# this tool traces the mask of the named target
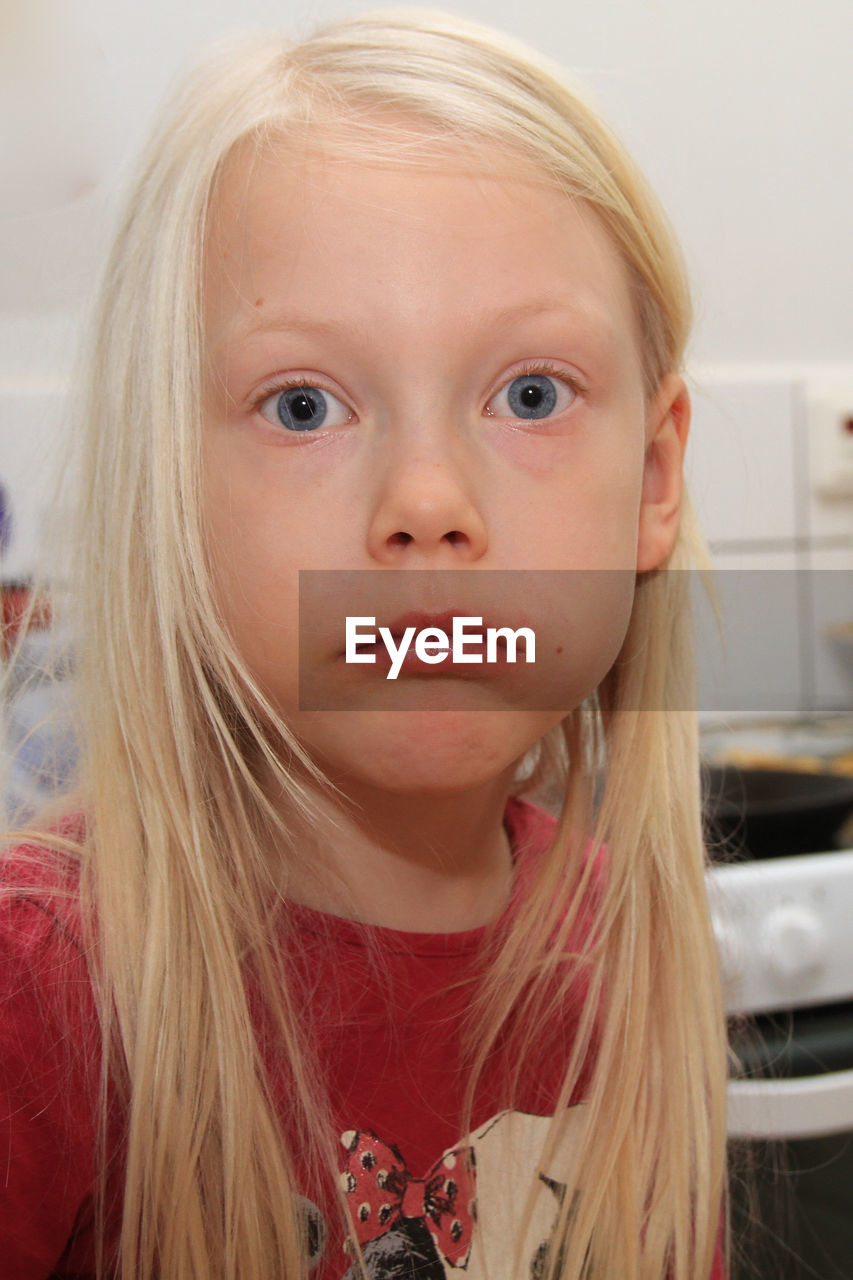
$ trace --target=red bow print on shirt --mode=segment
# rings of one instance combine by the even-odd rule
[[[386,1145],[371,1132],[349,1131],[342,1135],[342,1142],[348,1154],[342,1180],[357,1238],[362,1246],[391,1229],[400,1218],[419,1218],[425,1223],[441,1255],[454,1267],[466,1266],[471,1246],[476,1213],[475,1161],[473,1147],[460,1147],[442,1156],[423,1179],[413,1178],[397,1149]]]

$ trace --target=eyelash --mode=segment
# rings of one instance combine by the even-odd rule
[[[304,375],[299,375],[275,381],[260,391],[254,398],[251,404],[252,411],[257,412],[267,400],[284,392],[304,388],[316,388],[340,400],[341,397],[324,385],[322,380]]]

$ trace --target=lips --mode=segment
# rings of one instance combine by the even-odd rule
[[[388,627],[395,641],[399,641],[409,628],[414,627],[416,634],[428,628],[441,629],[451,640],[454,618],[481,617],[481,629],[485,635],[487,628],[499,625],[475,613],[470,613],[460,609],[455,609],[433,614],[427,614],[422,612],[410,611],[401,615],[389,624],[377,620],[377,631],[382,624]]]
[[[487,661],[487,631],[509,627],[514,631],[524,624],[510,624],[505,618],[500,621],[458,608],[432,613],[415,610],[407,611],[387,623],[378,618],[371,629],[376,636],[375,643],[359,641],[359,653],[375,657],[371,669],[377,674],[386,674],[392,666],[392,657],[381,629],[385,628],[390,634],[393,647],[397,650],[409,632],[408,648],[398,667],[398,674],[437,677],[451,675],[480,679],[506,671],[511,666],[523,665],[523,639],[515,665],[507,661],[507,641],[501,636],[495,637],[495,653],[492,661]],[[441,653],[445,655],[441,661],[430,662],[421,658],[416,651],[415,640],[423,631],[438,630],[448,637],[448,645],[442,651],[435,642],[427,641],[429,651],[437,656]],[[453,655],[453,625],[456,618],[477,620],[466,624],[459,661]]]

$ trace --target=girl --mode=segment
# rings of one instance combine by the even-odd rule
[[[623,150],[580,98],[516,44],[452,18],[409,12],[347,20],[298,45],[270,41],[218,52],[174,101],[148,148],[107,269],[83,420],[78,646],[83,755],[74,805],[7,856],[3,908],[3,1268],[7,1279],[120,1275],[125,1280],[479,1276],[507,1280],[703,1280],[722,1273],[718,1248],[724,1167],[725,1037],[704,886],[696,744],[690,697],[686,574],[692,532],[680,477],[690,409],[680,370],[690,309],[678,255],[661,211]],[[510,663],[507,631],[486,666],[437,658],[437,633],[463,617],[535,634],[534,664]],[[355,663],[343,645],[347,618],[374,629]],[[392,679],[378,637],[391,647],[422,641]],[[556,822],[524,796],[560,795]]]

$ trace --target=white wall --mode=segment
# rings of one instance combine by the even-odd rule
[[[567,4],[556,0],[469,0],[446,7],[507,28],[576,71],[639,158],[667,204],[684,243],[697,288],[698,320],[693,352],[700,361],[845,360],[853,357],[853,254],[849,229],[853,197],[853,5],[847,0],[612,0]],[[69,325],[62,321],[86,291],[104,237],[103,192],[113,186],[123,157],[135,149],[159,98],[189,57],[208,39],[247,28],[274,27],[299,35],[320,18],[363,6],[286,0],[148,0],[6,0],[0,36],[0,82],[10,85],[17,65],[30,106],[42,98],[36,87],[56,85],[56,109],[27,112],[22,130],[0,124],[0,162],[5,158],[5,196],[0,195],[0,372],[68,362]],[[68,170],[54,185],[57,199],[97,182],[102,190],[63,208],[15,209],[9,158],[22,131],[52,174]],[[44,50],[54,44],[60,55],[52,65]]]

